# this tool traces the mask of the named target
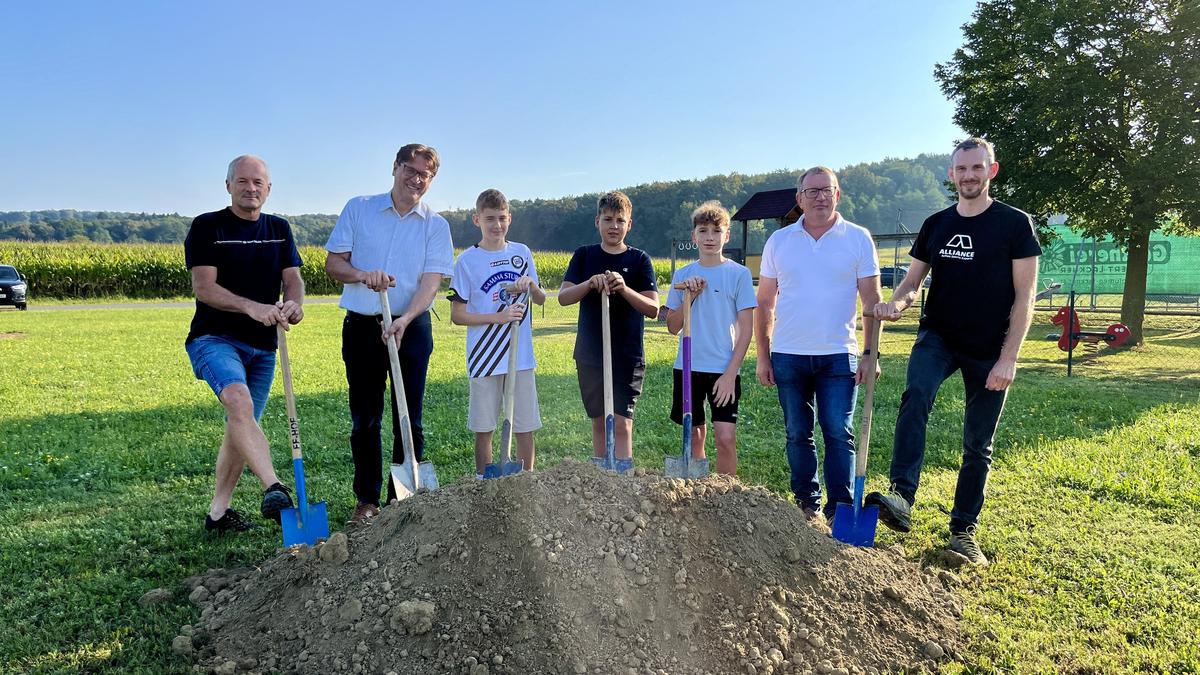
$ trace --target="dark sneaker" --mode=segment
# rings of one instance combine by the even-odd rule
[[[264,492],[260,510],[261,514],[264,519],[272,520],[279,524],[280,521],[280,512],[284,509],[293,507],[294,505],[290,495],[290,489],[280,483],[275,483]]]
[[[893,489],[887,493],[873,492],[867,495],[864,501],[864,505],[875,505],[879,507],[879,517],[881,522],[890,529],[904,533],[911,532],[911,505],[905,498]]]
[[[843,510],[844,507],[852,512],[854,508],[854,503],[850,501],[843,502],[829,501],[824,506],[823,511],[827,522],[831,528],[839,511]]]
[[[975,539],[975,527],[969,527],[964,531],[951,533],[948,549],[964,556],[973,564],[981,566],[986,566],[989,562],[978,545]]]
[[[822,511],[817,507],[802,506],[801,509],[806,520],[812,527],[825,534],[830,534],[830,528]]]
[[[239,513],[231,508],[228,508],[220,519],[214,520],[210,516],[206,514],[205,519],[205,528],[206,532],[222,535],[227,532],[240,532],[252,530],[258,528],[258,526],[248,521]]]
[[[380,508],[375,504],[359,502],[356,507],[349,523],[361,523],[368,522],[370,519],[379,514]]]

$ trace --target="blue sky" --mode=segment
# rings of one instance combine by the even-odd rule
[[[249,151],[268,159],[274,187],[266,210],[282,213],[337,213],[349,197],[388,190],[391,162],[399,145],[416,140],[438,148],[444,166],[426,198],[435,208],[470,207],[479,191],[494,186],[516,200],[579,194],[654,181],[859,162],[949,150],[963,135],[932,75],[934,63],[949,59],[975,4],[966,0],[915,2],[529,2],[350,2],[124,2],[4,2],[0,14],[0,211],[63,208],[194,214],[226,205],[224,170],[231,157]]]

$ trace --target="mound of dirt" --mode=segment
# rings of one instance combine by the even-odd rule
[[[723,475],[687,483],[651,473],[620,478],[586,463],[567,461],[539,472],[482,482],[468,479],[384,508],[372,522],[336,534],[314,549],[300,547],[281,553],[258,569],[236,573],[217,571],[192,581],[191,599],[203,608],[199,625],[185,627],[172,647],[212,672],[391,673],[461,673],[467,675],[550,673],[690,674],[695,673],[865,673],[932,669],[959,649],[958,603],[939,581],[892,551],[847,547],[806,522],[800,510],[762,488],[749,488]]]

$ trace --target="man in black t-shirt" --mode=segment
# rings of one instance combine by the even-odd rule
[[[258,157],[243,155],[230,162],[225,185],[233,203],[223,210],[195,217],[185,240],[185,262],[191,273],[197,307],[185,345],[196,377],[208,383],[224,407],[226,419],[225,434],[217,456],[214,494],[204,528],[211,532],[243,531],[254,527],[229,505],[238,479],[248,464],[264,489],[260,510],[263,517],[279,522],[280,511],[293,505],[288,488],[280,483],[273,467],[269,446],[259,424],[274,374],[277,326],[287,327],[303,319],[304,285],[299,272],[301,261],[287,220],[261,212],[271,187],[268,166]]]
[[[913,303],[926,275],[933,270],[932,282],[907,370],[907,385],[900,404],[890,473],[892,488],[887,494],[872,492],[864,501],[880,506],[880,518],[888,527],[903,532],[910,531],[910,508],[914,502],[925,452],[927,422],[939,387],[956,370],[961,371],[965,389],[963,457],[950,518],[950,548],[977,564],[988,564],[974,537],[991,462],[993,440],[1009,386],[1015,377],[1018,353],[1031,321],[1038,260],[1041,253],[1030,215],[989,197],[989,186],[999,169],[992,146],[984,139],[972,138],[960,143],[952,154],[949,174],[959,197],[958,203],[926,219],[910,252],[912,265],[890,301],[874,306],[875,318],[894,321]]]

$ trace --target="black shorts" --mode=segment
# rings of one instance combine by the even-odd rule
[[[614,413],[632,419],[638,396],[641,396],[645,369],[644,365],[613,365],[613,391]],[[604,409],[603,373],[602,367],[576,362],[581,396],[588,418],[603,418],[605,414]]]
[[[738,405],[741,395],[740,374],[735,377],[735,394],[732,402],[723,406],[714,405],[713,387],[721,374],[693,371],[691,379],[692,391],[692,408],[693,426],[699,426],[706,423],[704,403],[707,401],[711,409],[711,415],[714,422],[736,423],[738,412]],[[682,424],[682,370],[673,369],[673,392],[671,420],[678,424]]]

